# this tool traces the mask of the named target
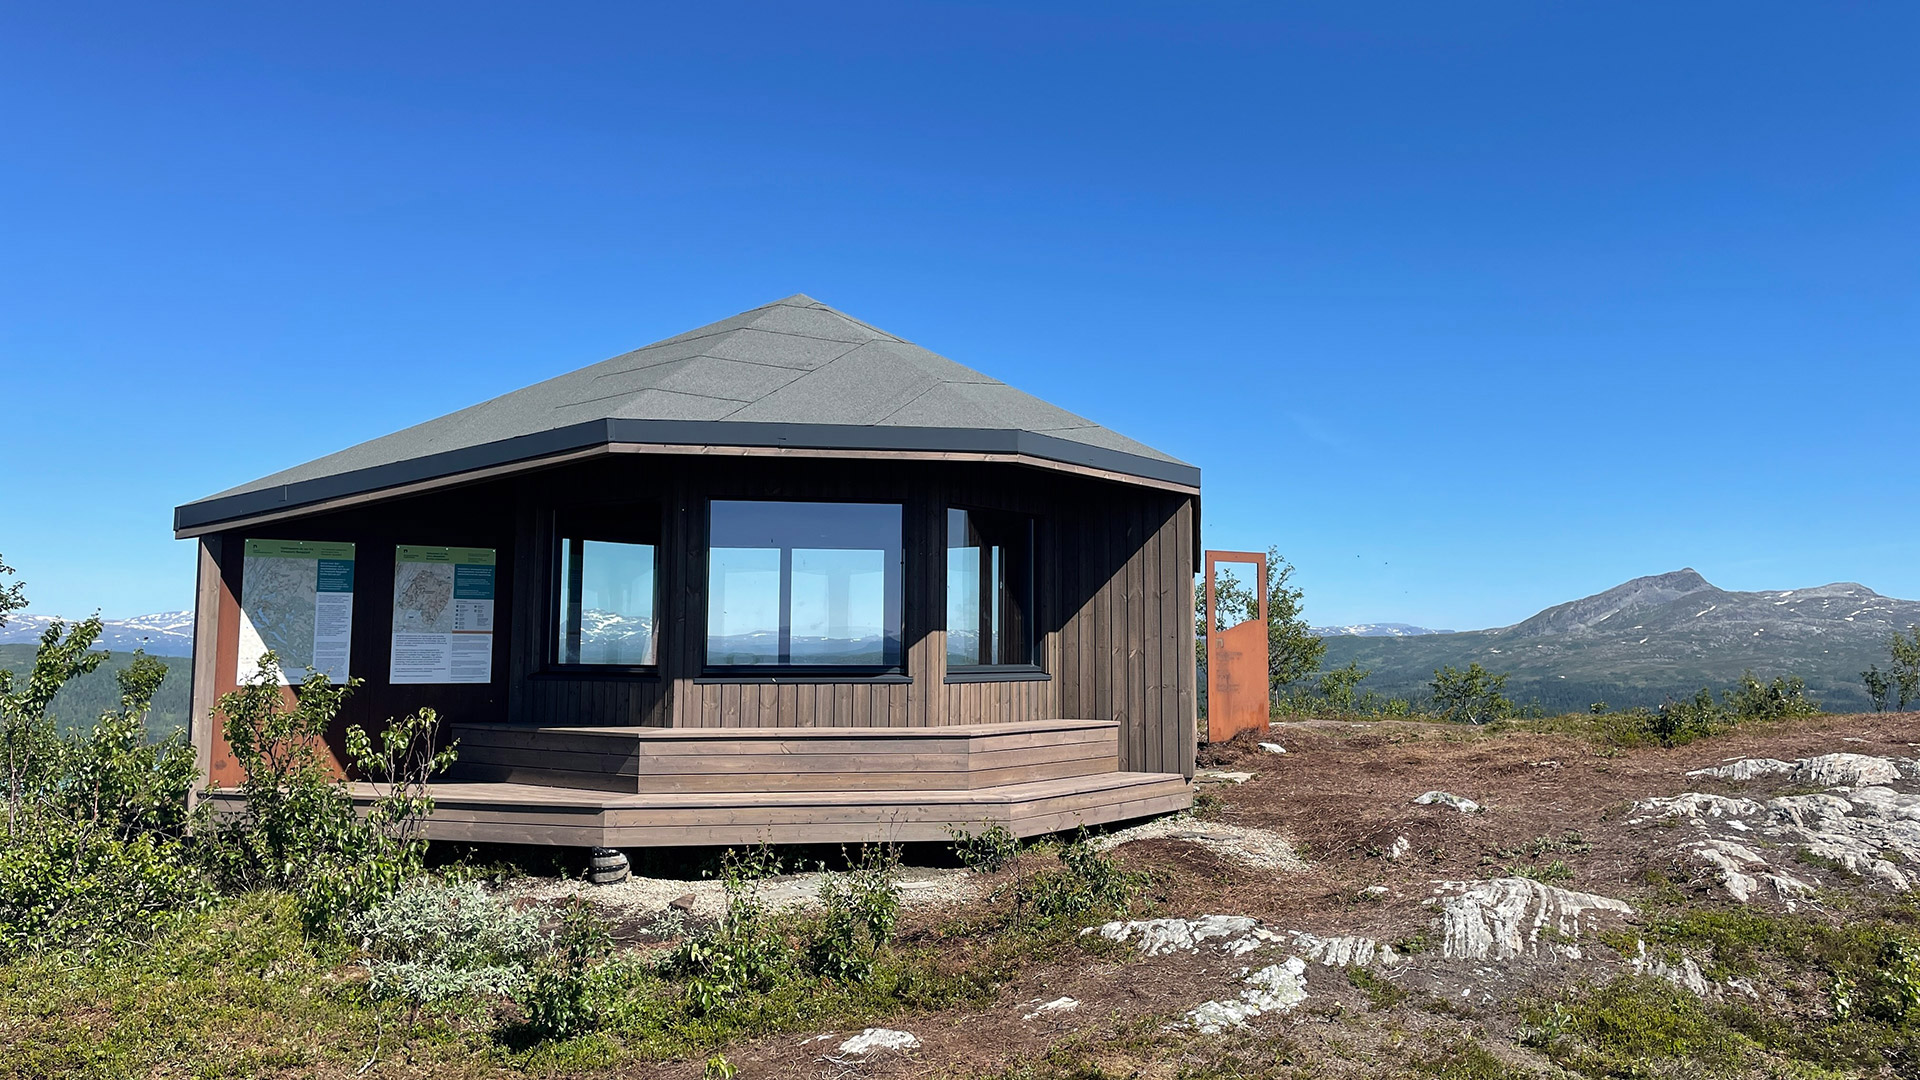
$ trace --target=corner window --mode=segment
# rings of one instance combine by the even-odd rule
[[[947,659],[949,668],[1033,665],[1033,575],[1034,525],[1032,519],[1017,515],[951,508],[947,514]]]
[[[658,508],[648,505],[563,510],[556,518],[557,547],[557,620],[553,660],[558,664],[636,667],[657,665],[656,604]]]
[[[710,510],[707,664],[711,667],[897,668],[901,662],[902,509],[898,504],[714,501]]]

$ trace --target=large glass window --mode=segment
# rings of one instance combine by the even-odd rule
[[[947,661],[950,669],[1002,665],[1032,666],[1033,576],[1034,525],[1031,518],[1017,515],[950,508],[947,515]]]
[[[897,667],[901,661],[902,510],[898,504],[715,501],[711,504],[707,663],[716,667],[752,666]]]
[[[622,666],[648,666],[657,664],[656,606],[656,560],[659,508],[645,505],[587,508],[562,512],[557,518],[558,555],[557,628],[553,660],[562,664]]]

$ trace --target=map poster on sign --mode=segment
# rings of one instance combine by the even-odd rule
[[[390,684],[490,683],[493,642],[496,553],[494,549],[403,545],[396,548],[390,667]]]
[[[356,545],[349,543],[249,539],[244,542],[237,669],[242,681],[253,675],[263,654],[271,650],[278,662],[279,682],[284,685],[301,680],[309,667],[339,684],[348,680]]]

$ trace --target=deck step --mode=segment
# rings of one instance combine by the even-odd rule
[[[943,790],[977,790],[1034,781],[1102,775],[1119,769],[1119,724],[1107,721],[1059,720],[918,728],[690,729],[456,724],[459,753],[452,779],[468,782],[510,783],[579,790],[630,793],[899,791],[925,787]]]
[[[976,832],[997,824],[1022,838],[1188,809],[1192,803],[1192,785],[1179,774],[1117,772],[970,788],[818,792],[776,791],[607,793],[514,783],[442,783],[433,786],[436,809],[427,824],[427,836],[442,841],[624,848],[666,846],[949,841],[954,830]],[[375,793],[369,785],[356,785],[356,799],[371,800]]]

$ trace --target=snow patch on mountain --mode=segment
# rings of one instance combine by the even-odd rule
[[[114,651],[130,651],[143,648],[150,654],[164,656],[189,656],[192,651],[193,611],[184,610],[140,615],[125,619],[102,619],[103,628],[96,647]],[[5,626],[0,626],[0,644],[36,644],[48,626],[56,620],[69,624],[79,620],[19,611],[9,616]]]

